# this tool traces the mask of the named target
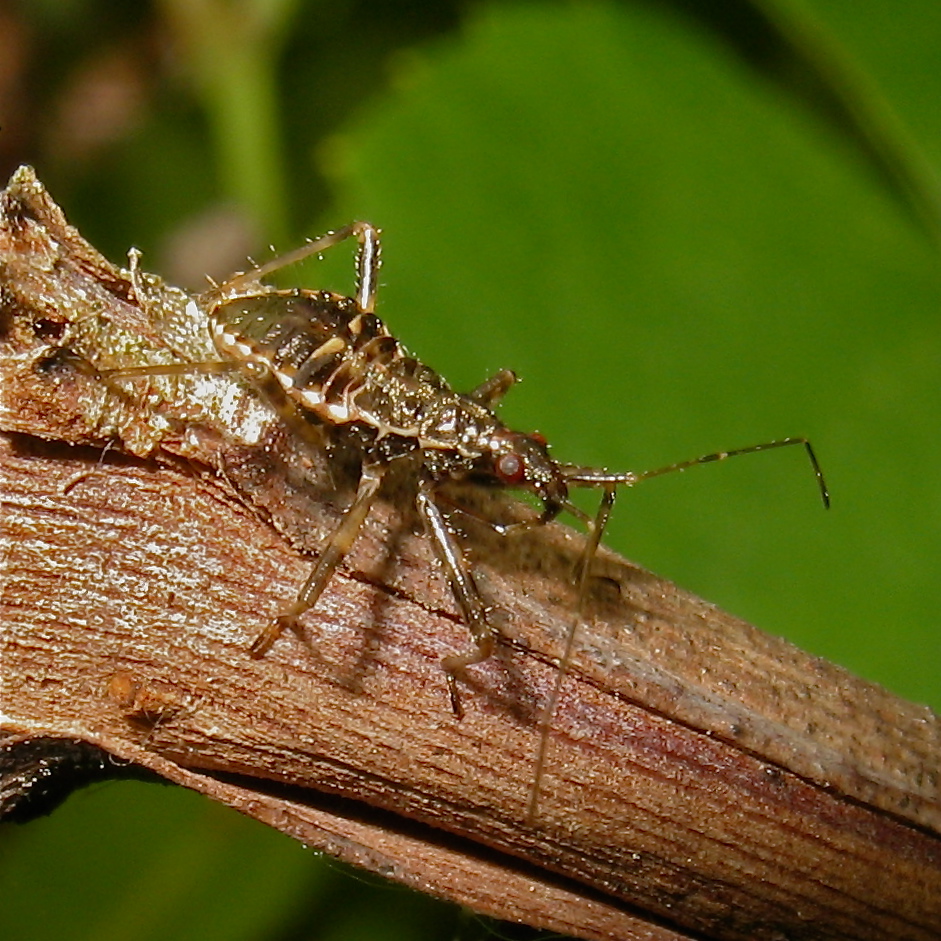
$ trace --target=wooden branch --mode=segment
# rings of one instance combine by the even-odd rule
[[[106,383],[95,370],[147,362],[204,359],[211,354],[199,311],[183,293],[149,278],[145,299],[136,298],[127,273],[110,265],[73,231],[28,168],[23,168],[0,198],[4,524],[7,547],[3,608],[2,742],[9,756],[44,739],[86,743],[237,808],[337,857],[496,916],[593,939],[941,938],[941,724],[936,716],[743,623],[608,552],[598,559],[590,604],[556,716],[537,818],[525,821],[541,712],[572,615],[571,573],[582,537],[555,524],[510,540],[468,521],[467,550],[502,632],[498,656],[475,668],[462,722],[449,711],[440,659],[469,641],[403,496],[392,489],[372,515],[351,556],[305,623],[305,641],[285,635],[261,661],[247,655],[251,640],[293,597],[319,544],[349,500],[347,473],[340,462],[295,445],[262,403],[231,378],[209,376]],[[486,512],[511,513],[499,500]]]

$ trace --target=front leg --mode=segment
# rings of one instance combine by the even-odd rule
[[[486,380],[467,395],[469,399],[489,409],[493,409],[502,399],[507,392],[518,380],[516,373],[509,369],[503,369]]]

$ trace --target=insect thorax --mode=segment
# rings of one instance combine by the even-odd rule
[[[383,461],[419,449],[429,454],[426,470],[439,479],[465,472],[486,449],[487,441],[504,426],[489,409],[452,390],[442,377],[410,355],[374,314],[362,311],[354,299],[327,292],[271,290],[222,301],[209,312],[212,337],[220,356],[272,375],[298,411],[311,420],[348,429],[365,449],[380,448]]]

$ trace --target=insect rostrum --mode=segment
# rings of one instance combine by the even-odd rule
[[[247,273],[238,274],[192,301],[205,313],[218,361],[110,370],[106,375],[116,379],[172,374],[234,372],[247,379],[301,438],[314,441],[324,429],[356,452],[360,473],[356,494],[290,609],[270,623],[253,642],[250,652],[258,658],[318,600],[336,568],[351,547],[389,470],[404,466],[414,472],[417,510],[473,639],[473,647],[442,660],[453,711],[459,718],[463,713],[458,683],[467,668],[488,659],[497,640],[472,572],[468,569],[449,518],[452,505],[439,492],[446,482],[462,480],[486,486],[529,490],[542,502],[542,513],[529,523],[496,526],[500,531],[546,523],[565,510],[586,524],[590,533],[578,566],[578,601],[554,691],[543,715],[536,777],[528,813],[534,814],[553,710],[582,610],[591,562],[602,535],[618,488],[652,477],[740,454],[793,445],[805,446],[826,504],[829,497],[813,451],[805,438],[790,438],[704,456],[643,473],[615,473],[555,461],[542,435],[511,430],[493,410],[517,378],[510,370],[501,371],[467,394],[456,393],[441,376],[407,353],[374,312],[380,260],[378,230],[366,222],[354,222]],[[281,290],[263,284],[264,276],[351,237],[358,239],[356,297],[303,289]],[[601,489],[604,495],[594,518],[587,515],[568,500],[572,487]],[[132,254],[132,275],[137,278],[136,256]]]

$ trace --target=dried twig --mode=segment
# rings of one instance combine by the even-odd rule
[[[941,937],[941,724],[936,716],[742,623],[607,552],[599,558],[586,622],[563,690],[536,821],[525,821],[539,718],[571,616],[571,574],[581,537],[554,524],[509,541],[469,522],[468,548],[504,636],[498,656],[476,668],[463,722],[451,716],[439,660],[468,642],[424,543],[392,492],[373,514],[353,553],[305,624],[308,645],[288,635],[260,662],[247,656],[252,637],[292,598],[320,539],[344,509],[344,471],[292,442],[255,397],[227,377],[165,378],[109,386],[95,369],[208,355],[197,311],[182,293],[152,280],[145,299],[136,298],[127,278],[80,239],[27,168],[14,177],[0,204],[4,406],[0,417],[7,554],[4,592],[3,743],[8,757],[53,739],[96,745],[117,758],[209,795],[341,858],[487,913],[592,939],[781,938],[929,939]],[[30,775],[21,769],[4,781],[11,807],[29,791]]]

